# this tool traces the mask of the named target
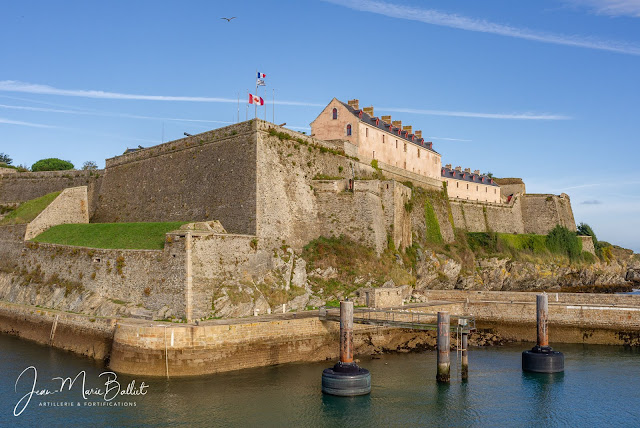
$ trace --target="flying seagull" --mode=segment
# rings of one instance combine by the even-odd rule
[[[219,19],[222,19],[227,20],[229,22],[233,19],[237,18],[235,17],[227,18],[225,17],[223,17]]]

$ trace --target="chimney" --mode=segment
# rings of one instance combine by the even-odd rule
[[[403,129],[405,131],[409,134],[412,134],[412,126],[404,126]]]
[[[359,100],[357,99],[353,99],[348,101],[348,105],[353,108],[357,110],[359,109]]]
[[[452,164],[446,164],[445,167],[446,168],[450,170],[452,169]]]
[[[480,170],[476,170],[475,169],[474,174],[479,175],[480,175]]]
[[[466,168],[463,170],[467,173],[470,173],[471,172],[470,168]]]
[[[402,121],[393,121],[392,124],[394,127],[402,129]]]
[[[422,131],[420,130],[416,130],[414,134],[417,136],[415,137],[422,138]]]
[[[457,171],[462,172],[462,170],[461,166],[456,166],[455,169]]]
[[[369,106],[371,107],[364,107],[363,110],[365,113],[372,117],[374,116],[374,110],[373,106]]]
[[[389,124],[391,124],[392,120],[392,118],[389,114],[388,116],[381,116],[381,120],[386,123]]]

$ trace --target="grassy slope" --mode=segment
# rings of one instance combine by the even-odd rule
[[[187,222],[157,222],[155,223],[103,223],[81,224],[67,224],[54,226],[36,237],[32,241],[67,245],[111,249],[163,249],[165,240],[165,234],[170,231],[175,230]]]
[[[36,218],[61,192],[54,192],[26,202],[22,204],[16,209],[0,221],[0,225],[25,224],[30,222]]]

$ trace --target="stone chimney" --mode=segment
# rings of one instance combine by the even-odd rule
[[[462,170],[461,166],[456,166],[455,169],[457,171],[462,172]]]
[[[363,109],[364,113],[368,114],[369,116],[374,117],[374,110],[373,106],[369,106],[371,107],[364,107]]]
[[[348,105],[353,108],[357,110],[359,109],[359,100],[357,99],[353,99],[348,101]]]
[[[445,167],[446,168],[451,170],[452,168],[452,164],[446,164]]]
[[[409,134],[412,134],[412,126],[404,126],[403,129],[405,131]]]
[[[470,168],[466,168],[463,170],[467,173],[471,173],[471,172]]]
[[[393,121],[392,124],[394,127],[399,128],[401,129],[402,127],[402,121]]]
[[[414,134],[417,136],[415,137],[422,138],[422,131],[420,130],[416,130]]]
[[[479,175],[480,175],[480,170],[474,170],[474,174]]]
[[[391,124],[392,122],[392,117],[389,115],[385,116],[381,116],[381,120],[386,123]]]

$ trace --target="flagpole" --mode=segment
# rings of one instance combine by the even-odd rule
[[[256,75],[255,73],[256,81],[256,94],[255,92],[256,97],[259,97],[258,90],[258,82],[257,77],[258,73],[256,68]],[[255,111],[255,117],[257,120],[257,105],[258,104],[254,103]]]

